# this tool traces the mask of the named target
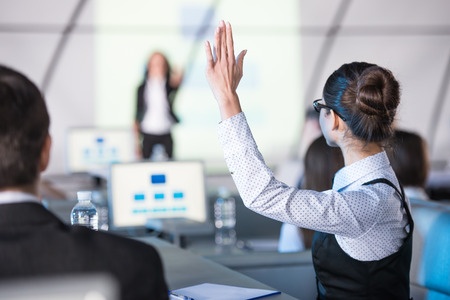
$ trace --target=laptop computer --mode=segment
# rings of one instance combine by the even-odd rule
[[[163,161],[159,162],[149,161],[141,161],[137,162],[111,164],[110,168],[108,186],[109,216],[109,229],[119,231],[140,232],[135,229],[144,228],[179,235],[188,234],[192,235],[209,233],[214,230],[209,219],[205,185],[204,163],[200,161]]]
[[[58,300],[62,299],[69,300],[94,299],[103,299],[116,300],[120,299],[120,293],[119,286],[116,280],[108,274],[102,273],[86,273],[84,274],[70,274],[55,276],[47,276],[12,279],[5,279],[0,281],[0,299],[19,300]]]
[[[66,155],[65,160],[67,173],[88,173],[102,177],[106,177],[110,163],[136,161],[136,157],[134,147],[134,132],[129,128],[109,128],[87,127],[72,127],[66,133]]]

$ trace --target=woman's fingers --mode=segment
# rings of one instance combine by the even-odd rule
[[[233,40],[231,24],[228,22],[227,21],[225,28],[226,44],[228,57],[227,55],[227,58],[229,62],[230,63],[234,63],[235,58],[234,51],[234,44]]]
[[[235,57],[234,44],[231,25],[229,22],[220,21],[220,22],[215,32],[215,45],[207,41],[205,42],[206,64],[207,62],[206,74],[211,87],[214,87],[214,90],[222,90],[222,93],[227,88],[231,88],[231,93],[235,93],[237,87],[243,74],[243,62],[246,51],[241,51],[237,57]]]
[[[221,55],[219,59],[222,61],[226,61],[229,54],[229,52],[228,54],[229,49],[227,49],[227,29],[225,25],[224,21],[220,21],[219,26],[220,30],[219,34],[220,38],[220,42],[219,46],[221,50]]]
[[[234,44],[231,27],[230,23],[221,21],[216,30],[214,36],[214,44],[207,41],[205,42],[206,64],[206,76],[211,89],[218,103],[222,119],[228,118],[242,111],[240,105],[239,99],[236,90],[242,77],[243,71],[243,62],[246,51],[240,52],[237,58],[234,55]]]
[[[207,41],[205,44],[205,50],[206,54],[207,62],[209,66],[213,66],[216,61],[227,61],[233,63],[235,59],[234,50],[234,41],[233,41],[231,24],[228,22],[220,21],[219,25],[216,29],[215,34],[215,41],[213,46]]]
[[[214,65],[214,61],[212,51],[211,46],[208,40],[207,42],[206,40],[205,45],[205,51],[207,63],[207,67],[208,69],[212,69]]]
[[[238,69],[241,77],[243,74],[243,64],[244,58],[247,52],[247,50],[244,50],[240,52],[236,60]]]
[[[222,30],[220,24],[219,25],[216,29],[215,34],[214,51],[215,49],[216,59],[218,60],[220,59],[222,54],[221,41],[222,40],[221,36],[221,32]]]

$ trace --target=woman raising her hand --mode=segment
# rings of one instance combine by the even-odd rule
[[[400,98],[399,84],[390,71],[377,65],[363,62],[354,62],[343,65],[329,76],[323,89],[322,99],[313,101],[313,106],[320,115],[320,126],[329,146],[341,148],[346,165],[335,174],[332,190],[321,192],[290,187],[277,180],[267,165],[258,149],[244,114],[236,91],[243,74],[243,62],[246,51],[241,51],[235,59],[231,24],[221,21],[215,32],[214,50],[208,41],[205,45],[207,63],[206,76],[218,104],[222,120],[219,125],[219,136],[227,165],[245,205],[252,210],[270,218],[316,231],[312,247],[313,261],[317,279],[318,299],[409,299],[409,274],[411,258],[413,223],[409,209],[409,204],[391,167],[384,148],[394,131],[393,124]]]

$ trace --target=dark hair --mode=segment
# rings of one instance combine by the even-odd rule
[[[404,186],[420,187],[425,188],[428,177],[430,165],[429,164],[427,145],[424,139],[419,134],[412,132],[400,130],[396,130],[390,147],[386,149],[390,162],[397,176],[400,183]]]
[[[12,187],[31,184],[35,182],[39,175],[39,166],[42,148],[48,133],[50,121],[45,102],[38,88],[28,78],[16,71],[7,67],[0,65],[0,188]]]
[[[389,139],[393,133],[393,123],[400,100],[400,89],[399,84],[390,71],[377,65],[364,62],[352,62],[354,63],[344,64],[327,79],[323,92],[323,98],[327,105],[346,118],[348,127],[355,137],[366,142],[383,142]]]
[[[308,148],[305,154],[304,161],[304,176],[302,180],[301,188],[319,191],[323,191],[331,189],[334,176],[336,172],[344,166],[344,160],[340,147],[329,147],[324,136],[320,136],[313,141]],[[301,228],[304,243],[306,248],[311,248],[313,238],[314,230],[303,228]]]
[[[148,68],[148,64],[154,56],[159,55],[162,57],[165,63],[166,67],[166,72],[165,77],[168,84],[170,80],[171,71],[171,67],[169,62],[166,56],[163,52],[159,51],[154,51],[150,56],[147,61],[147,63],[145,68],[144,79],[143,78],[144,84],[148,77],[148,73],[149,69]]]
[[[320,136],[313,141],[306,151],[304,159],[304,176],[301,188],[319,191],[331,190],[333,178],[335,173],[344,166],[344,159],[340,148],[328,146],[324,136]]]

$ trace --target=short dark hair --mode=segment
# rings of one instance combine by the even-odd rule
[[[390,146],[386,150],[392,167],[397,176],[399,181],[403,186],[420,187],[425,188],[428,177],[430,165],[429,164],[428,153],[426,141],[418,134],[413,132],[402,130],[396,130]]]
[[[41,154],[45,140],[48,134],[50,121],[44,98],[35,84],[24,75],[8,67],[0,65],[0,189],[4,188],[34,184],[39,177],[39,166]]]
[[[330,75],[324,87],[323,96],[325,103],[341,115],[346,118],[346,122],[350,130],[355,137],[366,142],[387,142],[394,132],[393,124],[397,108],[400,102],[400,89],[398,81],[395,79],[391,71],[376,65],[364,62],[353,62],[342,66]]]

